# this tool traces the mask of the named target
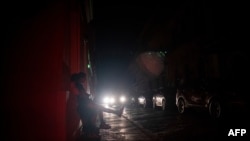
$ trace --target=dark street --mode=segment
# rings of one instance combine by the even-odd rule
[[[145,140],[151,141],[178,140],[176,141],[197,140],[216,140],[220,139],[237,140],[246,140],[249,135],[246,133],[241,136],[235,137],[229,136],[230,129],[247,129],[248,126],[247,123],[248,118],[247,118],[245,113],[239,113],[236,115],[227,115],[231,116],[217,121],[210,118],[208,114],[198,111],[191,111],[185,115],[181,115],[175,110],[170,110],[164,111],[147,108],[146,109],[137,107],[138,108],[130,107],[130,106],[125,109],[125,113],[122,118],[118,118],[111,114],[105,114],[105,118],[108,123],[113,127],[108,130],[102,130],[102,140],[105,141],[113,140],[122,141],[141,141]]]
[[[91,112],[96,113],[104,108],[83,107],[90,109],[79,110],[79,98],[84,93],[86,98],[90,103],[97,102],[103,102],[109,105],[126,104],[124,114],[120,118],[114,115],[105,113],[105,119],[113,128],[106,130],[101,129],[100,134],[103,141],[152,141],[221,140],[244,140],[249,134],[248,122],[249,116],[248,85],[250,68],[246,65],[250,62],[246,40],[248,26],[246,22],[248,18],[246,4],[238,1],[210,0],[139,1],[107,0],[103,1],[97,0],[41,0],[33,1],[25,0],[19,1],[2,1],[2,27],[1,62],[2,74],[1,81],[3,85],[1,101],[3,119],[2,125],[5,136],[0,140],[9,141],[75,141],[84,135],[99,137],[99,127],[92,127],[87,134],[81,130],[92,120],[87,120],[82,116]],[[75,74],[85,74],[80,83],[75,81]],[[122,114],[120,109],[116,114]],[[94,119],[98,116],[92,115]]]

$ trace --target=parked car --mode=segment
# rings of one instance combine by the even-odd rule
[[[153,105],[153,109],[158,108],[156,107],[161,107],[162,110],[165,110],[166,108],[166,99],[165,95],[161,92],[154,94],[152,99]]]
[[[126,104],[127,106],[134,107],[138,106],[138,104],[137,97],[134,95],[127,95],[126,100]]]
[[[139,96],[138,99],[138,105],[143,107],[144,109],[146,107],[147,103],[147,101],[145,97],[143,96]]]
[[[152,93],[150,92],[146,92],[148,93],[144,93],[138,96],[137,98],[137,102],[138,106],[142,106],[144,108],[151,107],[152,103]]]
[[[164,110],[168,109],[169,110],[176,110],[175,99],[176,91],[176,87],[171,86],[161,87],[155,90],[154,89],[154,93],[152,99],[153,109],[157,109],[159,108],[164,111]]]
[[[218,81],[214,81],[206,82],[204,84],[203,80],[202,82],[187,83],[178,88],[176,94],[176,104],[178,111],[182,114],[186,112],[186,109],[191,108],[199,108],[207,110],[209,114],[212,118],[218,119],[219,118],[224,114],[234,110],[234,111],[239,109],[241,110],[245,110],[247,106],[246,107],[247,101],[246,96],[244,92],[240,87],[240,89],[226,84],[229,84]]]

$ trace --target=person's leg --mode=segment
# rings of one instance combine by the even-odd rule
[[[103,112],[101,111],[99,111],[99,116],[100,124],[99,128],[102,129],[109,129],[112,127],[110,125],[106,124],[106,122],[104,120],[103,116]]]
[[[124,109],[124,106],[122,106],[122,108],[118,110],[114,110],[112,109],[106,108],[100,105],[96,105],[99,110],[103,112],[111,113],[115,114],[120,117],[121,117],[122,114]]]
[[[97,135],[98,137],[99,133],[99,129],[96,125],[96,121],[97,115],[96,111],[95,111],[91,109],[87,111],[84,111],[85,115],[84,113],[84,117],[81,118],[85,121],[84,124],[83,132],[85,132],[87,136],[90,135],[92,136]]]
[[[119,110],[115,110],[103,107],[103,106],[96,104],[95,107],[95,111],[97,111],[99,117],[100,123],[100,124],[99,128],[102,129],[110,129],[111,127],[111,126],[105,123],[103,116],[103,112],[112,113],[113,113],[119,116],[119,117],[121,116],[123,112],[124,106],[120,109]]]
[[[99,111],[99,117],[100,123],[104,122],[103,116],[103,112],[101,111]]]

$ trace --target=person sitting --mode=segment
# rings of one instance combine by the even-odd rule
[[[88,97],[91,96],[86,92],[84,88],[84,84],[86,80],[86,74],[83,72],[81,72],[76,75],[73,76],[75,77],[71,80],[74,81],[75,86],[78,91],[78,97],[77,95],[78,105],[78,112],[80,117],[82,121],[83,126],[82,127],[82,131],[86,134],[95,137],[99,137],[99,129],[107,129],[111,128],[111,126],[105,123],[103,117],[103,112],[111,113],[115,114],[120,117],[121,117],[122,114],[124,109],[124,106],[122,106],[122,108],[118,110],[115,110],[103,107],[103,106],[96,103]],[[99,116],[101,122],[100,127],[97,127],[96,120],[97,116]]]

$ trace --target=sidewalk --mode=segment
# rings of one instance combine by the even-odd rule
[[[126,117],[126,113],[121,117],[117,117],[116,115],[107,113],[104,113],[104,118],[106,121],[106,123],[110,124],[112,128],[107,130],[101,129],[100,132],[101,137],[101,141],[151,141],[153,138],[145,131],[137,125],[128,119]]]

